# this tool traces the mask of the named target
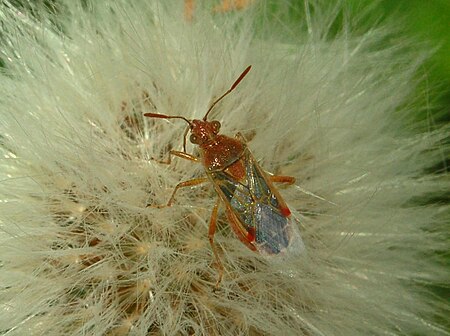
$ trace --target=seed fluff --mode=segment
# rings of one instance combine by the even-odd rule
[[[433,199],[449,190],[445,171],[430,171],[442,162],[448,127],[417,131],[422,125],[414,121],[415,113],[426,107],[418,90],[427,49],[403,37],[386,22],[366,29],[356,29],[359,17],[349,18],[343,4],[327,5],[320,1],[305,1],[297,16],[290,14],[294,1],[247,1],[241,10],[219,11],[220,2],[197,1],[187,17],[183,1],[54,1],[49,8],[28,1],[22,8],[6,0],[1,10],[0,137],[0,335],[449,335],[443,325],[445,303],[431,294],[431,286],[443,284],[450,276],[437,257],[446,250],[445,227],[449,209]],[[298,220],[306,251],[295,257],[276,262],[247,249],[235,236],[221,211],[215,240],[225,271],[219,290],[213,291],[218,272],[207,238],[208,222],[216,195],[209,185],[179,190],[172,208],[146,207],[166,202],[176,184],[202,175],[202,166],[178,158],[163,166],[169,150],[181,150],[185,125],[181,120],[154,120],[143,117],[144,112],[183,116],[188,119],[201,118],[214,100],[227,90],[242,70],[251,63],[252,70],[241,84],[215,107],[209,118],[221,121],[223,134],[243,133],[255,158],[267,172],[296,177],[296,186],[278,188]],[[334,26],[343,17],[341,30]]]

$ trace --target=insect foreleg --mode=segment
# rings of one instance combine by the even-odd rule
[[[224,268],[220,260],[216,247],[214,243],[214,235],[215,233],[218,214],[218,211],[220,202],[220,198],[218,198],[213,208],[213,209],[210,220],[209,227],[208,236],[211,247],[218,267],[219,275],[215,286],[215,290],[217,290],[221,281],[223,276]]]
[[[271,182],[284,183],[288,184],[289,185],[294,184],[296,180],[295,177],[290,176],[274,175],[269,175],[269,178]]]
[[[170,164],[171,162],[172,156],[176,156],[181,158],[196,162],[200,161],[199,160],[198,158],[192,155],[185,152],[171,150],[169,153],[169,158],[166,160],[159,160],[153,159],[159,163],[164,164]]]
[[[167,204],[161,205],[147,205],[147,207],[152,207],[161,208],[168,207],[172,206],[176,192],[178,191],[178,189],[186,187],[195,186],[209,181],[208,178],[204,177],[202,178],[198,178],[178,183],[174,189],[171,196],[168,201]]]

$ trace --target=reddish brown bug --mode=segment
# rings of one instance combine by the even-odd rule
[[[189,120],[182,116],[171,116],[153,113],[145,113],[145,117],[166,119],[177,118],[186,121],[189,125],[184,134],[183,151],[170,150],[167,165],[171,162],[171,155],[203,164],[207,176],[190,180],[177,184],[167,204],[159,207],[172,206],[177,189],[185,187],[194,186],[208,181],[212,182],[216,191],[219,196],[213,208],[209,226],[209,240],[219,267],[219,276],[216,286],[220,283],[223,273],[223,267],[218,256],[213,239],[216,227],[219,205],[221,203],[225,204],[227,216],[233,230],[241,241],[250,249],[265,255],[279,255],[289,251],[297,253],[304,249],[297,227],[298,224],[279,192],[274,186],[273,182],[293,184],[295,177],[271,175],[263,171],[249,150],[243,136],[238,132],[234,138],[219,134],[220,125],[219,121],[207,121],[208,115],[217,103],[234,90],[250,70],[252,66],[248,66],[233,84],[230,89],[212,103],[202,120]],[[200,148],[200,158],[186,152],[186,139],[189,129],[191,133],[189,140]]]

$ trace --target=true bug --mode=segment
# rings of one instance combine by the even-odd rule
[[[189,120],[182,116],[171,116],[154,113],[144,113],[145,117],[169,119],[175,118],[184,120],[189,125],[184,133],[183,146],[183,151],[170,151],[168,160],[162,163],[171,164],[171,155],[196,162],[200,162],[204,167],[206,176],[182,182],[176,185],[167,204],[158,207],[172,206],[177,190],[184,187],[193,186],[209,181],[213,183],[218,198],[213,208],[209,226],[209,240],[219,267],[219,276],[216,286],[220,283],[224,271],[214,244],[214,238],[219,207],[221,203],[225,204],[227,216],[233,230],[241,241],[250,249],[265,255],[279,255],[291,251],[298,254],[304,247],[296,227],[297,223],[288,207],[273,183],[278,182],[292,184],[296,181],[294,177],[272,175],[265,172],[259,165],[248,148],[244,137],[238,132],[234,138],[219,134],[220,124],[218,120],[208,121],[207,117],[217,103],[234,90],[250,70],[252,66],[248,66],[233,84],[230,89],[212,103],[202,120]],[[190,129],[190,141],[199,147],[200,158],[186,152],[186,138]]]

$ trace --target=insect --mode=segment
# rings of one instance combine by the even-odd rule
[[[231,227],[239,239],[250,249],[264,255],[282,255],[292,251],[296,254],[303,249],[303,244],[297,229],[297,221],[291,214],[290,210],[273,183],[278,182],[292,184],[296,181],[294,177],[272,175],[265,172],[259,165],[250,151],[243,136],[238,132],[234,138],[219,134],[221,124],[217,120],[209,121],[208,116],[216,104],[236,88],[252,67],[248,66],[233,84],[230,89],[212,103],[202,120],[189,120],[182,116],[172,116],[154,113],[144,113],[145,117],[168,119],[182,119],[188,124],[183,140],[183,151],[170,150],[166,164],[170,164],[172,155],[202,164],[205,170],[206,176],[185,181],[177,184],[168,200],[167,204],[155,207],[164,207],[173,205],[176,192],[181,188],[194,186],[211,181],[218,196],[211,215],[208,236],[215,258],[219,267],[219,277],[215,287],[220,283],[223,273],[223,266],[220,261],[214,242],[214,237],[220,203],[225,205],[226,214]],[[186,138],[190,130],[190,142],[198,146],[200,154],[199,158],[186,152]]]

